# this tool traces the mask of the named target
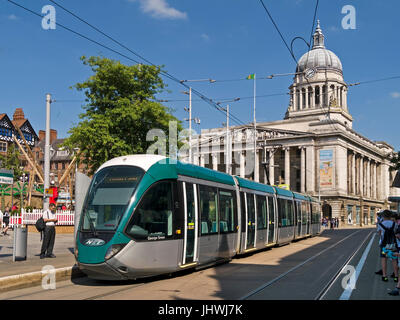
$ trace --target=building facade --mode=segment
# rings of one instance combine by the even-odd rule
[[[201,135],[192,140],[192,162],[216,170],[223,171],[260,182],[284,187],[320,198],[324,216],[339,218],[342,224],[355,225],[375,224],[376,212],[381,209],[389,207],[388,196],[400,196],[400,189],[391,187],[396,172],[391,171],[390,155],[394,152],[394,148],[384,142],[371,141],[352,129],[353,120],[347,104],[348,86],[344,80],[341,61],[334,53],[325,47],[325,39],[318,20],[312,49],[303,55],[299,61],[290,91],[290,102],[283,120],[271,122],[257,123],[255,130],[253,125],[222,128],[202,130]]]

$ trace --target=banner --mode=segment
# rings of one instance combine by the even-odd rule
[[[333,187],[333,150],[320,150],[319,155],[319,159],[320,169],[319,173],[320,177],[320,187],[323,188],[328,188]]]

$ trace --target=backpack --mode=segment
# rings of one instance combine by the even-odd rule
[[[391,228],[389,228],[385,227],[380,221],[379,225],[384,229],[384,233],[383,238],[381,243],[382,247],[386,247],[387,249],[392,250],[396,248],[396,243],[397,243],[395,234],[394,229],[396,225],[394,221],[393,224]]]
[[[44,231],[46,225],[44,221],[43,217],[41,217],[36,221],[35,226],[38,232],[40,232]]]

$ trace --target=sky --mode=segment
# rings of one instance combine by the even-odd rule
[[[192,82],[187,84],[214,101],[242,98],[237,102],[229,102],[231,112],[243,122],[250,123],[253,118],[253,81],[243,80],[250,74],[256,74],[256,122],[282,120],[289,104],[288,88],[293,80],[292,76],[283,76],[270,79],[259,79],[269,75],[295,72],[296,64],[259,0],[84,0],[55,0],[57,2],[155,64],[164,66],[164,70],[178,79],[186,80],[213,79],[217,82]],[[79,122],[79,114],[83,112],[84,94],[70,87],[89,78],[92,71],[79,60],[81,56],[103,56],[129,64],[133,62],[59,27],[45,30],[42,26],[42,19],[14,5],[6,0],[1,0],[0,6],[0,113],[7,113],[11,119],[16,108],[20,106],[36,131],[45,129],[45,93],[52,93],[51,127],[57,129],[59,138],[67,137],[69,129]],[[368,82],[357,86],[349,87],[348,102],[349,111],[353,118],[353,129],[370,140],[385,141],[400,150],[400,133],[398,129],[400,116],[400,78],[385,81],[367,82],[400,75],[400,43],[398,39],[400,2],[396,0],[378,1],[320,0],[317,12],[325,38],[326,48],[334,52],[342,62],[345,83]],[[310,40],[316,0],[263,0],[289,46],[295,36]],[[12,0],[40,14],[44,6],[51,5],[55,7],[56,21],[136,60],[135,56],[117,45],[47,0]],[[201,119],[200,125],[194,123],[193,127],[198,133],[202,129],[222,127],[227,117],[193,94],[192,115]],[[157,95],[157,99],[170,100],[163,104],[173,109],[173,114],[181,120],[187,118],[188,96],[182,93],[186,88],[164,77],[168,90]],[[355,8],[355,29],[343,29],[342,22],[348,12],[341,13],[346,4]],[[293,42],[293,51],[297,60],[309,49],[301,39]]]

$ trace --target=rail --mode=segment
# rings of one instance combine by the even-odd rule
[[[43,215],[43,210],[39,209],[34,209],[32,212],[23,210],[21,214],[11,215],[9,221],[9,225],[12,227],[18,225],[34,225],[39,218]],[[55,225],[64,225],[62,226],[70,225],[74,225],[75,212],[71,210],[57,210],[56,215],[58,221]]]

